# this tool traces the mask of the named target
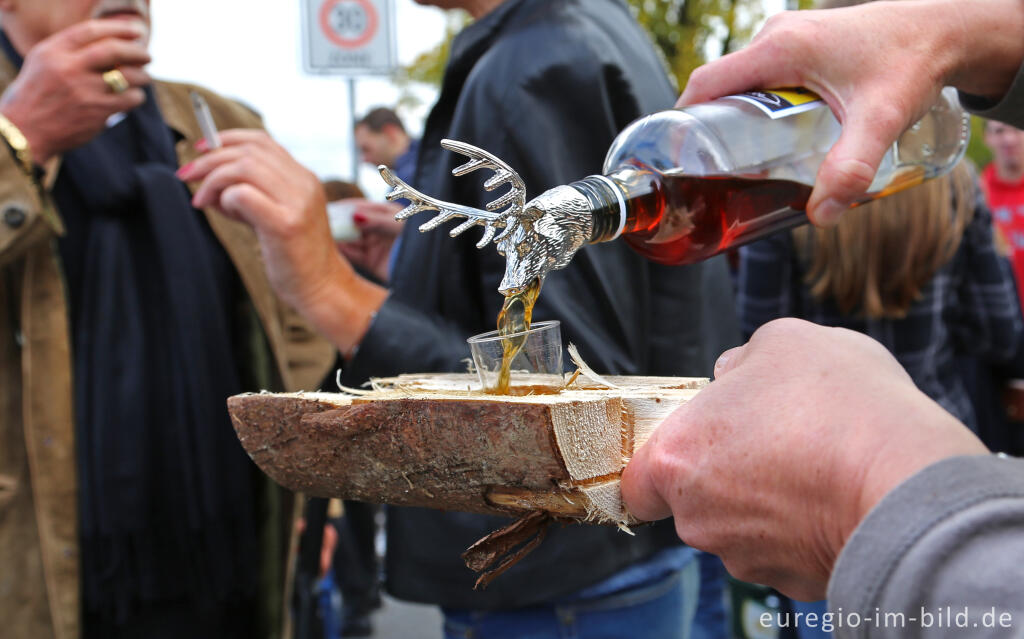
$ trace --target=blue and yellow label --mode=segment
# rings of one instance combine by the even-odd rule
[[[811,110],[826,105],[816,93],[803,88],[785,88],[760,91],[750,91],[725,97],[742,100],[757,107],[771,118],[776,119]]]

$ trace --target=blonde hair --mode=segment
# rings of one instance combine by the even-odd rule
[[[801,227],[793,232],[798,255],[807,268],[804,281],[818,300],[832,299],[842,313],[856,313],[872,318],[904,318],[923,287],[956,253],[974,210],[973,181],[971,171],[961,162],[950,174],[860,206],[844,215],[836,226],[828,228]]]

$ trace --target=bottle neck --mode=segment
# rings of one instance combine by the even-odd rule
[[[623,192],[612,179],[602,175],[591,175],[581,180],[574,182],[569,185],[586,198],[592,216],[593,224],[589,243],[607,242],[615,239],[621,235],[626,225],[627,215],[627,206]]]

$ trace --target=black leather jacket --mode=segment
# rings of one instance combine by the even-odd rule
[[[439,148],[441,138],[455,138],[489,150],[521,173],[531,197],[549,188],[600,172],[605,153],[616,134],[638,116],[671,107],[676,95],[646,35],[619,0],[509,0],[457,36],[438,101],[430,114],[421,143],[416,187],[448,201],[479,207],[496,195],[481,188],[486,175],[452,178],[450,170],[465,160]],[[564,343],[576,343],[584,359],[597,371],[624,374],[709,375],[718,353],[738,342],[730,282],[723,260],[687,267],[665,267],[646,261],[620,241],[582,248],[567,268],[549,274],[534,313],[535,320],[561,319]],[[540,548],[481,592],[472,590],[473,577],[458,555],[476,539],[508,522],[469,514],[394,508],[389,510],[387,588],[399,598],[469,609],[505,609],[551,601],[600,580],[670,544],[679,543],[671,524],[641,528],[634,539],[612,528],[578,525],[552,530]],[[505,264],[492,246],[476,250],[477,231],[451,240],[443,228],[421,235],[416,228],[427,216],[407,224],[393,278],[392,293],[344,374],[349,383],[360,383],[369,377],[409,372],[465,370],[467,336],[493,329],[503,298],[496,292]]]

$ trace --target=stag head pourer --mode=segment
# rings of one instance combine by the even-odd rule
[[[525,186],[519,175],[502,160],[483,150],[465,143],[446,139],[441,142],[442,147],[470,158],[469,162],[452,169],[453,176],[460,177],[483,167],[495,173],[483,186],[489,192],[507,184],[511,185],[509,190],[486,205],[486,210],[445,202],[423,194],[400,179],[387,166],[378,167],[382,177],[391,187],[387,200],[407,199],[412,203],[396,215],[396,219],[403,220],[423,211],[437,211],[436,215],[418,228],[422,232],[429,231],[452,219],[467,218],[448,234],[454,237],[478,224],[484,227],[483,236],[476,246],[481,249],[493,240],[499,253],[506,258],[506,269],[498,290],[504,295],[514,294],[526,288],[532,280],[544,278],[549,271],[565,267],[578,249],[591,238],[592,222],[588,202],[582,194],[569,186],[560,186],[543,193],[529,202],[525,202]]]

